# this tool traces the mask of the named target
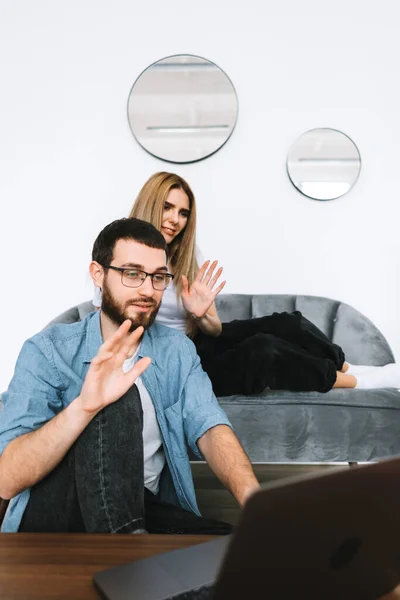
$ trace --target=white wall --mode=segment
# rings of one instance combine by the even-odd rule
[[[102,227],[115,218],[126,215],[142,183],[156,170],[174,170],[188,179],[196,194],[199,208],[199,245],[206,256],[219,258],[225,267],[228,292],[320,294],[348,302],[372,319],[385,334],[400,360],[399,280],[400,246],[397,229],[400,122],[398,63],[400,44],[398,29],[400,9],[396,0],[376,2],[361,0],[326,2],[315,0],[248,1],[231,6],[224,2],[175,0],[137,3],[130,0],[2,0],[0,7],[0,166],[1,346],[0,391],[7,387],[21,344],[57,314],[92,295],[87,272],[93,240]],[[174,53],[192,53],[210,59],[222,67],[235,84],[239,99],[239,120],[233,136],[219,153],[200,163],[180,166],[161,162],[142,151],[130,133],[126,117],[126,102],[130,88],[137,75],[153,61]],[[360,149],[363,163],[360,179],[353,190],[344,198],[322,204],[303,197],[291,185],[285,171],[285,157],[292,142],[303,132],[314,127],[336,127],[352,137]]]

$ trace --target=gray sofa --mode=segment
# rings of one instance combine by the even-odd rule
[[[363,462],[400,454],[400,392],[392,389],[366,390],[335,389],[325,394],[314,392],[303,393],[267,390],[261,394],[246,396],[238,395],[219,398],[220,403],[228,415],[236,432],[253,463]],[[323,297],[305,296],[224,294],[217,297],[217,308],[222,321],[257,317],[277,312],[298,310],[321,329],[331,340],[343,347],[348,361],[357,364],[383,365],[394,361],[393,353],[384,337],[371,321],[349,305]],[[58,322],[72,323],[81,319],[94,308],[90,301],[70,309],[52,321],[49,325]]]

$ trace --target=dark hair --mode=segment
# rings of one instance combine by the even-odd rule
[[[130,239],[147,246],[153,248],[161,249],[165,251],[168,259],[168,249],[167,244],[163,236],[152,224],[137,218],[123,218],[114,221],[105,227],[98,235],[94,243],[92,253],[92,260],[97,262],[102,265],[109,265],[113,258],[113,253],[116,242],[121,239]]]

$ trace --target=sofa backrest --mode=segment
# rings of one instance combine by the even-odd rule
[[[223,322],[239,319],[246,319],[259,317],[277,312],[288,312],[299,311],[323,331],[328,338],[342,347],[349,362],[357,364],[383,365],[394,361],[394,356],[386,339],[373,323],[361,313],[347,304],[323,297],[299,295],[279,295],[221,294],[215,299],[219,315]],[[86,314],[94,309],[92,302],[85,302],[66,311],[51,321],[48,326],[57,323],[71,323],[82,319]]]
[[[224,294],[217,297],[216,302],[219,315],[222,321],[259,317],[276,312],[286,312],[300,311],[305,317],[311,321],[332,341],[342,347],[349,362],[359,364],[383,365],[394,361],[393,353],[386,339],[376,326],[360,312],[349,305],[339,301],[323,297],[304,295],[260,295]]]

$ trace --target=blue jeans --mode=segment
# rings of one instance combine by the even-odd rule
[[[124,396],[104,409],[93,419],[54,470],[32,488],[30,498],[19,528],[19,532],[80,532],[103,533],[132,533],[139,529],[145,529],[150,533],[180,533],[229,534],[233,530],[230,524],[200,517],[177,506],[163,502],[144,487],[143,436],[143,411],[137,387],[133,386]]]

